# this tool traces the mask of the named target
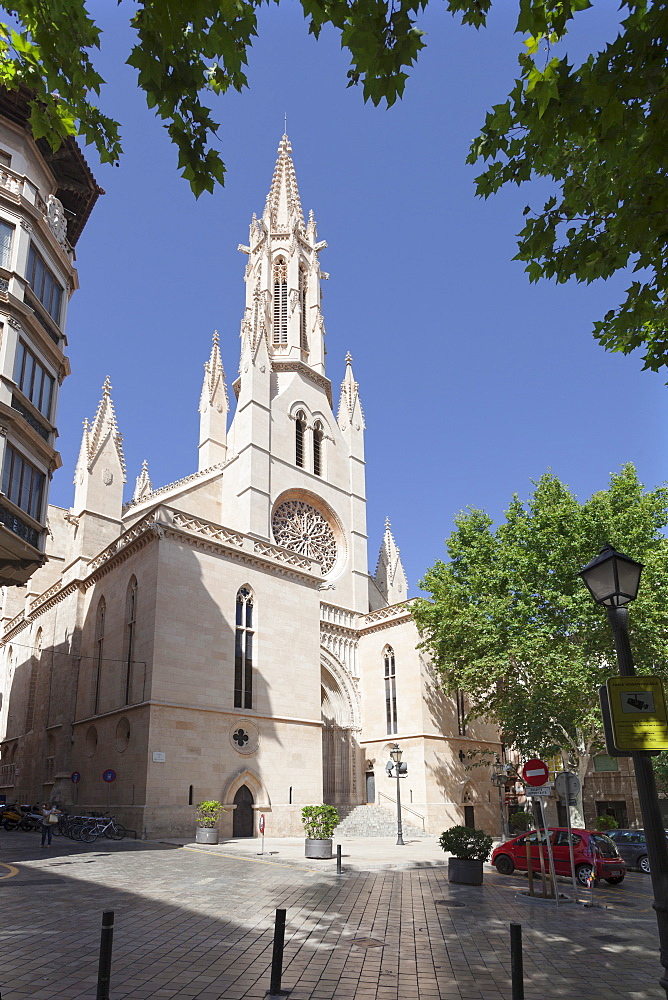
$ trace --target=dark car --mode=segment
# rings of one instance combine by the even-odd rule
[[[612,840],[606,835],[594,831],[576,829],[572,831],[576,877],[585,886],[592,874],[612,884],[622,883],[626,873],[626,864]],[[505,842],[492,851],[491,862],[501,874],[511,874],[515,869],[527,871],[527,838],[529,842],[533,871],[540,871],[539,842],[539,832],[534,830]],[[547,828],[550,836],[556,875],[571,876],[571,869],[567,828]],[[549,862],[547,845],[544,841],[542,846],[545,868],[548,869]]]
[[[650,869],[644,830],[617,829],[608,832],[608,836],[615,842],[620,854],[628,865],[639,868],[642,872],[649,873]]]

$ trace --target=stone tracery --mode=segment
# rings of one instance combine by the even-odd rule
[[[301,500],[289,500],[279,504],[272,517],[272,530],[277,543],[315,560],[321,563],[323,574],[329,573],[335,563],[337,552],[335,539],[331,527],[322,515],[315,508]]]

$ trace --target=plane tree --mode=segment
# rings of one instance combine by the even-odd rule
[[[502,522],[497,527],[483,510],[469,509],[457,515],[455,529],[447,540],[448,561],[438,561],[427,571],[421,585],[431,598],[417,601],[413,613],[422,638],[422,647],[430,654],[445,692],[465,692],[468,716],[499,725],[504,743],[523,757],[563,755],[564,763],[584,780],[593,755],[605,748],[597,687],[617,672],[614,644],[606,614],[594,602],[576,573],[608,542],[644,564],[640,592],[630,611],[630,637],[638,672],[668,674],[668,542],[662,532],[668,522],[668,489],[645,490],[631,464],[611,477],[609,486],[581,503],[553,473],[543,475],[526,501],[514,496]]]

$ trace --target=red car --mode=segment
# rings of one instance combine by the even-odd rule
[[[575,829],[571,832],[573,836],[575,869],[578,880],[585,886],[592,873],[611,884],[618,884],[623,881],[627,868],[613,841],[605,835],[594,831]],[[491,861],[501,874],[507,875],[516,870],[527,871],[526,839],[529,840],[534,872],[540,871],[538,831],[534,830],[505,842],[493,850]],[[556,875],[571,876],[571,870],[567,828],[548,828],[551,841]],[[547,846],[544,841],[542,848],[546,872],[550,869]]]

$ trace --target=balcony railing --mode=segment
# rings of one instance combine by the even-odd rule
[[[18,516],[0,504],[0,523],[30,545],[37,549],[39,545],[40,532],[29,525]]]
[[[44,440],[48,441],[50,432],[15,396],[12,396],[11,405],[26,421]]]

